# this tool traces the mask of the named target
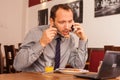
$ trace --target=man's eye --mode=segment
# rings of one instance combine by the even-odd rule
[[[59,22],[60,24],[64,24],[64,22]]]
[[[72,19],[71,21],[68,22],[71,23],[72,23]]]

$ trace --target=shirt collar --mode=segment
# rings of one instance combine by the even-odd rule
[[[59,37],[61,37],[61,40],[62,42],[66,40],[67,39],[69,39],[64,37],[63,37],[58,34],[57,34],[54,39],[55,40]]]

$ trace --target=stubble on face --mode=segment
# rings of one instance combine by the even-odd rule
[[[54,25],[56,26],[57,29],[58,29],[58,33],[66,38],[70,38],[70,34],[69,34],[71,30],[71,27],[73,23],[73,14],[71,10],[64,10],[64,9],[60,9],[56,12],[56,17],[54,21]],[[66,26],[69,27],[69,28],[66,28]],[[70,28],[70,29],[69,29]]]

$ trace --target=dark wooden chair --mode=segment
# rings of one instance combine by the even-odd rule
[[[15,49],[16,53],[20,50],[20,47],[22,43],[18,43],[18,48]]]
[[[11,73],[12,71],[12,73],[16,72],[13,66],[13,64],[14,58],[16,54],[15,47],[14,45],[4,45],[5,54],[6,62],[6,71],[7,73]]]
[[[18,43],[18,47],[19,49],[22,43]]]
[[[88,70],[91,72],[97,72],[98,71],[98,67],[101,60],[102,61],[104,57],[104,48],[90,48],[89,53],[89,58],[88,62],[89,62]]]
[[[88,56],[85,67],[84,69],[88,70],[89,69],[90,61],[89,63],[90,53],[92,48],[87,48],[88,54]]]
[[[113,50],[113,45],[104,45],[104,53],[108,50]]]
[[[120,51],[120,46],[113,46],[113,50],[116,51]]]
[[[120,46],[110,45],[104,45],[104,49],[105,51],[109,50],[116,51],[120,51]]]
[[[1,75],[4,71],[4,58],[2,54],[1,47],[1,43],[0,45],[0,73]]]

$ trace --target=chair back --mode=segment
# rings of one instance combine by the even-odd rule
[[[120,46],[110,45],[104,45],[104,49],[105,51],[109,50],[116,51],[120,51]]]
[[[88,67],[90,72],[97,72],[98,71],[98,67],[101,60],[102,62],[104,55],[104,49],[102,48],[91,48],[91,50],[89,52],[89,67]]]
[[[108,50],[113,50],[113,45],[104,45],[104,53]]]
[[[120,51],[120,46],[114,46],[113,49],[115,51]]]
[[[14,72],[15,72],[15,68],[14,70],[13,65],[14,58],[16,54],[15,50],[15,46],[13,45],[4,45],[5,54],[6,62],[6,68],[7,72],[6,70],[7,73]]]
[[[22,43],[18,43],[18,47],[19,49]]]
[[[4,67],[4,60],[1,49],[1,43],[0,46],[0,74],[2,74],[4,70],[3,71]]]

